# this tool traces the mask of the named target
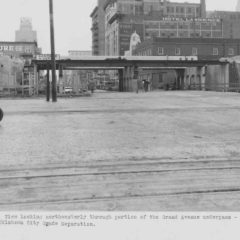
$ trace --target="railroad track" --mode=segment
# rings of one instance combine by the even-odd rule
[[[66,164],[51,164],[47,167],[42,166],[25,168],[13,168],[13,166],[0,170],[0,210],[106,210],[116,211],[121,210],[129,211],[133,210],[142,211],[166,211],[170,210],[177,211],[194,211],[198,210],[205,211],[240,211],[240,161],[237,159],[211,158],[213,159],[184,159],[180,160],[172,159],[136,159],[119,161],[97,161],[83,164],[73,163],[69,166]]]

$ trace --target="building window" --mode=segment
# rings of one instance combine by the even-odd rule
[[[229,48],[228,53],[228,55],[234,55],[234,49],[233,48]]]
[[[151,56],[152,54],[152,50],[150,48],[148,51],[148,56]]]
[[[158,55],[164,55],[164,48],[160,47],[158,49]]]
[[[179,56],[180,54],[181,56],[181,49],[180,48],[176,48],[175,51],[175,55]]]
[[[218,48],[213,48],[213,55],[215,55],[215,56],[219,54],[218,52]]]
[[[198,49],[196,48],[192,48],[192,55],[194,56],[198,55]]]

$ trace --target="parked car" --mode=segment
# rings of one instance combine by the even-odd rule
[[[64,93],[68,94],[73,93],[73,89],[70,87],[65,87],[64,89]]]

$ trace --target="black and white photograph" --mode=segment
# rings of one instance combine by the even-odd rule
[[[115,219],[135,220],[135,215],[144,212],[149,214],[141,215],[141,219],[156,220],[163,211],[162,219],[176,219],[175,213],[190,213],[201,214],[205,212],[210,219],[221,219],[215,213],[240,213],[240,0],[220,1],[212,0],[17,0],[1,1],[0,26],[0,213],[12,212],[0,218],[0,239],[9,240],[1,234],[1,229],[12,222],[28,218],[18,213],[45,213],[74,214],[92,213],[91,218],[107,220],[112,214],[121,213]],[[127,240],[142,240],[147,238],[136,235],[116,239]],[[182,239],[172,235],[163,239],[171,240]],[[18,240],[25,240],[29,238],[19,236]],[[31,215],[30,220],[36,220],[37,216]],[[234,216],[238,224],[240,217]],[[212,236],[211,240],[221,239]]]

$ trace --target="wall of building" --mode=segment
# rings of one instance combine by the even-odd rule
[[[7,68],[2,68],[1,72],[0,81],[1,89],[9,94],[14,94],[18,93],[23,94],[28,94],[37,93],[37,84],[34,80],[35,73],[31,64],[31,60],[39,53],[39,49],[36,42],[0,42],[0,58],[5,59],[2,65],[5,66],[10,66]],[[23,73],[23,68],[25,70]]]
[[[185,20],[185,23],[181,25],[179,18],[200,18],[205,15],[205,4],[187,3],[179,3],[166,1],[152,0],[151,1],[143,0],[139,1],[131,0],[126,1],[122,0],[109,1],[105,5],[105,55],[124,55],[125,51],[129,50],[130,37],[133,32],[136,31],[143,41],[153,36],[170,37],[185,37],[199,36],[208,37],[222,37],[222,27],[218,20],[212,20],[211,26],[209,28],[209,19],[207,23],[201,23],[189,20],[187,25]],[[206,1],[200,1],[204,3]]]
[[[92,35],[92,54],[95,55],[104,55],[105,53],[105,16],[104,7],[106,0],[98,0],[98,2],[97,6],[93,11],[90,16],[92,19],[92,29],[91,27]]]
[[[223,24],[223,38],[228,38],[239,39],[240,37],[240,23],[239,25],[240,17],[240,12],[222,11],[210,11],[206,13],[209,18],[220,18]]]
[[[238,0],[236,7],[236,11],[240,12],[240,0]]]
[[[31,19],[27,18],[22,18],[20,24],[20,29],[15,32],[15,41],[20,42],[37,42],[37,32],[32,29],[32,23]]]
[[[3,93],[4,91],[8,93],[13,90],[15,92],[18,87],[20,86],[22,78],[22,74],[24,65],[24,63],[22,60],[14,58],[12,58],[8,56],[0,56],[0,92]]]
[[[223,38],[222,21],[219,19],[199,19],[171,18],[167,18],[163,18],[160,20],[144,20],[144,40],[149,39],[153,37],[169,37],[173,38],[177,37],[182,38],[201,37],[206,38]]]
[[[240,41],[236,39],[235,40],[223,39],[208,39],[186,38],[168,38],[170,39],[162,38],[154,38],[154,39],[146,41],[138,45],[135,51],[134,50],[134,55],[141,55],[145,56],[148,55],[157,56],[161,55],[176,56],[191,56],[193,55],[198,56],[199,59],[218,59],[222,57],[226,57],[238,55],[240,54]]]

